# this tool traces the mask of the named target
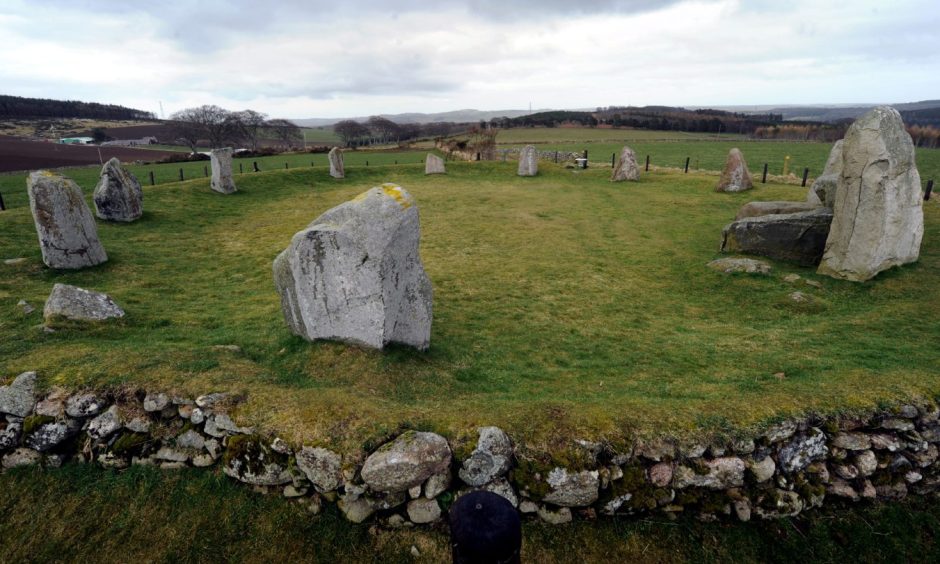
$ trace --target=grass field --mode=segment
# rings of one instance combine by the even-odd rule
[[[336,145],[340,143],[340,139],[329,126],[322,128],[303,128],[302,130],[305,141],[309,144],[316,145],[321,144]]]
[[[609,165],[612,154],[618,154],[625,143],[633,149],[641,166],[649,154],[652,166],[684,168],[686,158],[690,159],[690,170],[722,170],[729,149],[737,146],[743,153],[753,176],[759,181],[764,162],[768,164],[769,174],[782,175],[786,156],[790,156],[789,172],[801,178],[804,167],[809,168],[810,182],[822,172],[831,147],[829,143],[751,141],[723,134],[719,142],[714,135],[640,130],[572,128],[515,128],[499,132],[497,140],[501,146],[516,146],[528,143],[537,143],[540,150],[579,151],[588,150],[591,162]],[[930,178],[940,182],[940,149],[918,149],[916,158],[919,171],[924,185]]]
[[[425,177],[420,165],[351,168],[345,181],[332,180],[324,166],[240,175],[238,195],[226,197],[211,192],[205,179],[145,188],[145,216],[131,225],[99,224],[100,236],[112,260],[100,267],[76,272],[53,272],[42,266],[29,210],[21,207],[0,216],[0,258],[27,256],[27,264],[0,267],[0,374],[9,377],[26,370],[39,370],[43,384],[157,387],[189,395],[221,390],[247,393],[250,399],[240,414],[244,421],[280,431],[286,439],[333,445],[343,451],[362,446],[402,426],[431,429],[456,438],[483,424],[498,424],[534,446],[576,438],[607,439],[616,444],[635,435],[724,433],[807,411],[839,413],[940,392],[936,345],[940,326],[940,205],[926,205],[926,232],[920,262],[862,284],[839,282],[781,262],[773,277],[728,277],[703,267],[717,255],[720,232],[741,204],[754,199],[803,199],[804,188],[768,184],[746,194],[714,194],[714,176],[657,172],[643,176],[641,183],[611,184],[604,168],[575,171],[545,164],[538,178],[515,177],[515,163],[450,163],[447,177]],[[383,353],[330,343],[311,344],[289,334],[272,283],[271,262],[293,235],[324,211],[383,181],[399,182],[417,198],[422,216],[422,255],[436,294],[431,349],[426,355],[398,347]],[[22,317],[13,304],[23,298],[40,307],[55,281],[110,293],[129,312],[126,321],[84,330],[69,328],[44,334],[38,315]],[[785,297],[796,288],[819,296],[823,305],[815,311],[794,310]],[[787,284],[780,278],[790,271],[821,282],[822,290]],[[213,345],[239,345],[241,354],[214,349]]]
[[[19,493],[0,497],[0,551],[6,564],[68,560],[80,562],[449,562],[449,545],[446,528],[392,531],[347,523],[329,503],[324,514],[314,516],[283,499],[258,495],[218,474],[199,470],[162,471],[138,466],[120,474],[78,464],[55,470],[20,469],[0,475],[0,491]],[[861,505],[849,510],[815,511],[797,518],[753,523],[702,523],[690,518],[581,521],[560,527],[530,522],[524,523],[522,562],[833,562],[927,562],[940,560],[940,505],[927,499],[887,505]]]

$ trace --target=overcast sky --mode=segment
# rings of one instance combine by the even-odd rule
[[[580,108],[613,105],[709,105],[898,102],[940,98],[940,2],[936,0],[853,1],[795,0],[787,1],[517,0],[419,1],[320,0],[239,0],[209,1],[1,0],[0,5],[0,94],[118,103],[159,114],[161,100],[166,113],[211,102],[232,110],[250,108],[278,117],[336,117],[407,112],[433,112],[462,109]]]

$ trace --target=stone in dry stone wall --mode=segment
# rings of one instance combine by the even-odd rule
[[[409,431],[381,447],[366,459],[361,472],[362,480],[375,492],[403,492],[421,484],[430,477],[449,468],[452,457],[451,449],[444,438],[434,433]]]
[[[589,471],[571,472],[563,468],[555,468],[549,472],[546,480],[551,490],[543,499],[545,502],[564,507],[590,506],[598,497],[600,481],[598,470]]]
[[[833,215],[827,208],[819,208],[813,211],[788,214],[767,215],[758,217],[750,217],[732,222],[723,229],[721,251],[728,253],[747,253],[795,263],[805,266],[816,266],[822,256]]]
[[[293,237],[290,246],[275,259],[273,267],[275,283],[286,321],[294,333],[309,340],[326,339],[343,341],[380,349],[393,342],[412,346],[421,350],[428,349],[432,317],[432,288],[418,253],[420,234],[418,210],[413,198],[402,188],[393,184],[383,184],[325,213]]]
[[[102,321],[108,319],[124,317],[125,313],[108,295],[68,285],[56,283],[44,307],[43,315],[47,322],[51,321],[58,317],[78,321]]]
[[[304,447],[296,454],[296,463],[299,468],[320,492],[326,492],[334,490],[342,484],[342,460],[339,454],[323,448],[316,448]]]
[[[10,385],[0,387],[0,414],[5,414],[23,418],[27,416],[32,412],[36,404],[36,385],[37,373],[32,371],[23,373],[17,376]]]
[[[497,427],[484,427],[479,430],[479,438],[475,449],[468,458],[464,460],[459,471],[459,476],[463,482],[470,486],[480,487],[506,474],[510,469],[513,453],[512,445],[506,433]]]
[[[724,168],[721,173],[716,189],[717,192],[739,192],[752,189],[753,185],[744,156],[738,148],[733,148],[729,151]]]
[[[538,171],[538,153],[535,147],[531,145],[527,145],[520,151],[517,174],[524,177],[533,176],[537,175]]]
[[[628,146],[624,146],[621,152],[620,157],[612,173],[611,181],[639,181],[640,176],[640,172],[634,152]]]
[[[99,239],[95,220],[84,199],[81,190],[75,182],[64,176],[48,171],[38,171],[30,173],[27,183],[30,206],[38,236],[44,263],[51,268],[62,269],[79,269],[107,262],[108,257]]]
[[[839,140],[833,145],[822,174],[814,181],[807,194],[807,202],[813,205],[832,208],[834,205],[839,182],[841,178],[843,167],[843,146],[844,140]]]
[[[136,177],[123,166],[117,158],[112,158],[102,166],[99,180],[94,191],[93,199],[97,217],[108,221],[125,222],[131,222],[140,218],[143,211],[143,196],[140,184]]]
[[[428,153],[426,157],[425,170],[425,175],[440,174],[444,174],[446,173],[444,160],[436,155]]]
[[[341,179],[345,178],[344,160],[342,151],[337,147],[333,147],[329,152],[328,157],[330,168],[330,176],[334,178]]]
[[[918,261],[924,227],[920,178],[915,163],[914,146],[898,112],[890,107],[883,106],[874,109],[857,120],[847,131],[842,149],[843,169],[835,197],[833,222],[818,273],[853,281],[867,281],[888,268]]]
[[[221,148],[210,151],[211,171],[211,181],[210,186],[213,191],[224,194],[230,194],[238,191],[233,179],[232,168],[232,156],[233,152],[231,148]]]
[[[291,477],[288,471],[288,457],[274,451],[262,438],[252,435],[241,435],[228,438],[228,446],[224,456],[223,472],[227,475],[243,482],[254,485],[265,486],[283,485],[291,482]]]

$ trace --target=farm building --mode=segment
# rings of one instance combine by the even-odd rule
[[[66,138],[61,138],[59,141],[60,144],[93,144],[94,139],[90,137],[68,137]]]

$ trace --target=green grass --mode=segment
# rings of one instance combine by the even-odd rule
[[[340,138],[334,132],[331,127],[325,127],[323,128],[304,128],[302,129],[305,140],[309,144],[327,144],[332,145],[340,143]]]
[[[101,562],[449,562],[449,546],[446,526],[417,530],[390,531],[346,523],[330,503],[321,515],[312,516],[299,506],[277,497],[259,495],[216,473],[198,470],[163,471],[141,467],[118,473],[78,464],[55,470],[20,469],[0,475],[0,552],[7,563],[64,561]],[[928,499],[886,505],[859,505],[850,510],[814,511],[793,519],[751,523],[700,523],[690,518],[629,520],[604,519],[555,527],[528,520],[523,527],[523,562],[927,562],[940,560],[940,505]],[[411,556],[412,547],[419,549],[420,557]]]
[[[786,157],[790,155],[789,172],[798,178],[802,177],[804,167],[809,169],[810,182],[823,171],[831,147],[829,143],[799,142],[753,141],[722,135],[722,141],[715,140],[715,135],[637,130],[594,130],[587,128],[547,128],[535,129],[515,128],[499,132],[497,140],[501,146],[516,146],[535,141],[541,151],[589,151],[590,162],[609,165],[612,154],[618,154],[625,143],[633,149],[642,167],[648,154],[653,166],[677,168],[684,168],[686,158],[690,159],[690,170],[721,171],[729,150],[734,146],[742,150],[754,179],[759,180],[765,162],[771,175],[782,175]],[[917,164],[924,186],[930,178],[940,182],[940,149],[916,149]],[[686,141],[667,141],[663,139],[682,139],[688,137]]]
[[[402,426],[428,428],[455,438],[482,424],[496,424],[535,446],[585,437],[620,442],[637,434],[722,432],[808,411],[837,413],[940,392],[936,345],[940,324],[940,206],[926,205],[926,230],[920,263],[883,274],[867,285],[816,277],[814,271],[778,263],[773,277],[725,276],[704,268],[716,256],[721,230],[745,201],[804,198],[805,189],[774,184],[736,195],[713,193],[714,175],[650,173],[639,183],[609,183],[607,170],[574,171],[546,165],[537,178],[517,178],[514,163],[450,163],[447,176],[424,177],[422,165],[352,168],[344,182],[330,179],[324,166],[239,176],[239,194],[227,197],[211,192],[205,179],[145,188],[145,216],[131,225],[98,224],[110,262],[79,272],[55,272],[42,267],[31,216],[25,207],[4,212],[0,221],[0,258],[27,256],[27,264],[0,268],[0,374],[9,377],[26,370],[39,370],[43,384],[141,386],[192,395],[217,390],[244,392],[251,398],[240,414],[246,422],[281,431],[287,440],[329,443],[343,450],[359,447]],[[271,262],[297,232],[324,211],[384,181],[398,182],[413,194],[420,206],[423,259],[436,293],[430,353],[397,348],[381,353],[333,343],[308,343],[289,334],[272,283]],[[52,334],[41,332],[39,316],[20,317],[14,304],[23,298],[40,308],[55,281],[110,293],[129,312],[125,321],[84,330],[67,328]],[[810,313],[789,309],[784,298],[796,288],[824,298],[826,309]],[[780,278],[791,271],[822,282],[823,290],[788,285]],[[243,353],[215,350],[212,345],[239,345]]]

